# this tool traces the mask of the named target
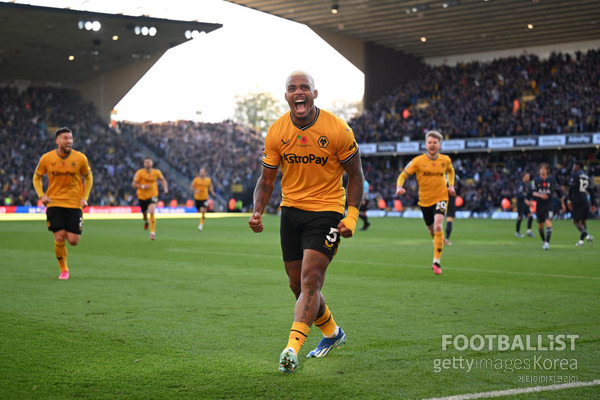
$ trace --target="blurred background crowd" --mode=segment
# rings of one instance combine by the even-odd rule
[[[94,184],[89,204],[105,206],[136,205],[137,200],[131,184],[135,171],[143,166],[143,157],[150,156],[169,182],[170,194],[163,200],[167,205],[173,201],[181,205],[193,198],[189,185],[201,167],[206,168],[222,205],[232,198],[240,201],[246,210],[251,206],[253,189],[260,172],[264,134],[235,122],[205,123],[182,121],[163,123],[113,123],[109,126],[99,118],[91,105],[85,104],[75,90],[50,87],[33,87],[23,90],[8,86],[0,88],[0,196],[2,205],[37,205],[37,199],[31,179],[40,155],[55,148],[54,130],[65,125],[74,131],[74,148],[86,154],[94,173]],[[545,61],[533,55],[502,59],[487,63],[476,62],[454,66],[423,66],[419,78],[396,87],[360,115],[348,121],[359,143],[373,143],[422,140],[427,130],[437,129],[447,138],[495,137],[600,132],[600,53],[594,50],[586,53],[553,54]],[[459,194],[464,200],[463,209],[493,209],[499,207],[503,198],[513,199],[523,171],[536,175],[539,162],[549,162],[552,173],[565,191],[574,161],[583,161],[588,173],[597,183],[600,178],[600,152],[594,147],[568,150],[468,153],[450,154],[459,180]],[[413,156],[363,156],[363,168],[371,189],[369,208],[379,208],[382,199],[387,207],[393,207],[397,175]],[[405,207],[415,206],[417,201],[417,184],[412,178],[405,186],[409,191],[401,200]],[[281,190],[278,182],[268,211],[275,211],[279,203]]]

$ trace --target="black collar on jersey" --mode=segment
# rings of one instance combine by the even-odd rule
[[[59,157],[60,158],[64,160],[68,158],[71,154],[72,150],[65,155],[66,156],[61,156],[60,152],[59,151],[57,147],[56,152]]]
[[[292,124],[296,127],[301,130],[305,130],[309,128],[316,123],[320,113],[320,109],[317,107],[315,107],[316,111],[314,120],[305,126],[301,126],[295,123],[292,116],[292,114],[290,111],[290,117]]]

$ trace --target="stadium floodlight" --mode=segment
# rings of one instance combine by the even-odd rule
[[[157,33],[157,28],[155,27],[150,27],[148,32],[149,32],[150,37],[151,36],[155,36]]]
[[[93,21],[92,24],[92,29],[94,32],[98,32],[101,28],[101,23],[98,21]]]
[[[186,30],[184,33],[185,38],[189,40],[190,39],[192,38],[192,34],[190,30]]]
[[[141,33],[143,36],[147,36],[149,32],[149,28],[147,26],[143,26],[141,29]]]
[[[136,35],[140,35],[141,33],[141,27],[139,26],[135,26],[134,28],[134,32]]]
[[[335,15],[339,13],[339,5],[338,3],[334,3],[332,6],[331,11],[331,13]]]

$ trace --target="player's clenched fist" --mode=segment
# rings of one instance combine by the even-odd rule
[[[263,230],[262,217],[260,213],[256,212],[251,215],[251,216],[249,220],[249,225],[252,230],[256,233],[262,232]]]

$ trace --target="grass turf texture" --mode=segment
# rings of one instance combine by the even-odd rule
[[[345,329],[348,343],[322,359],[305,359],[305,355],[319,343],[320,331],[315,326],[301,352],[299,369],[290,376],[277,373],[277,362],[292,323],[294,302],[283,268],[279,249],[278,216],[265,216],[265,233],[253,234],[247,226],[248,215],[234,218],[207,219],[204,231],[197,231],[197,219],[158,219],[156,241],[150,241],[139,220],[87,220],[80,245],[68,248],[71,279],[59,282],[51,234],[45,230],[45,221],[0,222],[1,281],[0,346],[0,399],[92,398],[152,399],[197,398],[338,399],[377,399],[424,398],[552,384],[561,382],[522,382],[523,377],[573,377],[580,382],[598,379],[600,359],[600,278],[599,247],[574,247],[579,235],[570,221],[555,221],[550,251],[542,251],[540,238],[514,238],[514,221],[455,220],[451,247],[445,247],[442,263],[444,274],[436,277],[431,270],[432,245],[421,219],[372,218],[370,229],[342,242],[338,254],[329,268],[323,292],[337,322]],[[579,335],[574,351],[441,350],[442,335]],[[433,370],[437,359],[493,360],[496,364],[536,358],[576,360],[576,369],[509,370],[499,367]],[[553,399],[598,398],[600,386],[514,396],[519,399]],[[589,231],[600,239],[600,222],[589,221]]]

